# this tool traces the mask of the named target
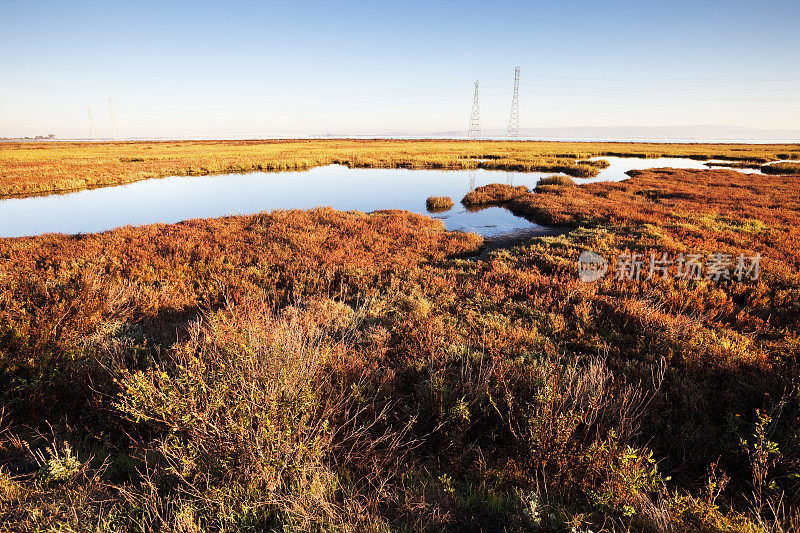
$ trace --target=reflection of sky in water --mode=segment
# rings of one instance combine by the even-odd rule
[[[60,195],[0,200],[0,236],[36,235],[49,232],[90,233],[127,225],[138,225],[158,222],[171,223],[194,218],[205,218],[236,214],[248,214],[276,209],[306,208],[329,206],[341,210],[373,211],[383,209],[402,209],[425,214],[425,199],[430,196],[450,196],[456,204],[450,211],[431,215],[443,220],[448,229],[474,231],[488,237],[523,229],[536,229],[536,225],[513,215],[504,208],[494,207],[470,213],[458,203],[471,187],[494,183],[511,183],[533,188],[540,178],[552,173],[516,173],[497,171],[450,171],[387,169],[350,169],[343,166],[332,165],[303,172],[257,173],[151,179],[122,186],[100,188]],[[706,168],[702,162],[675,158],[643,159],[603,157],[613,164],[597,177],[576,182],[618,180],[626,178],[625,171],[635,168],[671,167],[682,168]]]
[[[601,170],[598,176],[582,180],[575,180],[579,183],[607,181],[619,181],[630,177],[625,173],[630,170],[637,169],[660,168],[664,167],[686,169],[709,169],[704,165],[704,161],[698,161],[685,158],[657,158],[649,159],[614,157],[604,156],[591,159],[602,159],[609,162],[611,166]]]
[[[48,232],[85,233],[101,231],[125,225],[137,225],[158,222],[172,223],[193,218],[216,217],[233,214],[247,214],[276,209],[306,208],[329,206],[341,210],[373,211],[383,209],[402,209],[426,214],[425,201],[428,196],[450,196],[457,204],[449,211],[432,215],[442,219],[449,229],[470,230],[489,236],[536,226],[502,208],[493,208],[470,213],[458,203],[472,186],[511,181],[533,187],[543,173],[516,174],[485,171],[445,171],[390,169],[350,169],[343,166],[325,166],[302,172],[257,173],[151,179],[122,186],[101,188],[60,195],[1,200],[0,205],[0,236],[34,235]]]
[[[701,161],[684,158],[658,158],[648,159],[602,156],[591,159],[602,159],[609,162],[610,166],[603,170],[595,177],[576,181],[580,183],[608,181],[618,181],[629,178],[625,172],[635,169],[641,170],[652,168],[704,169],[726,169],[740,172],[761,174],[760,169],[733,168],[713,165],[715,163],[728,163],[720,160]],[[709,167],[708,163],[712,163]]]

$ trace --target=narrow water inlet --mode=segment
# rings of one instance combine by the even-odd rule
[[[473,231],[486,237],[510,235],[520,231],[545,233],[547,229],[512,214],[503,207],[490,207],[477,211],[467,211],[459,202],[472,188],[492,183],[506,183],[534,188],[540,178],[553,174],[549,172],[513,172],[478,170],[451,171],[394,169],[353,169],[339,165],[330,165],[299,172],[255,173],[200,176],[180,176],[146,180],[130,184],[61,194],[0,200],[0,237],[14,237],[56,233],[93,233],[128,225],[177,222],[190,219],[249,214],[277,209],[306,209],[322,206],[367,212],[386,209],[403,209],[441,219],[449,230]],[[627,170],[663,167],[708,169],[704,162],[683,158],[644,159],[613,157],[597,157],[609,161],[610,165],[594,178],[574,180],[579,183],[627,179]],[[425,199],[430,196],[450,196],[457,205],[443,213],[426,213]]]

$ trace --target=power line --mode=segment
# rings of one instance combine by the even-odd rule
[[[107,102],[112,132],[113,140],[119,140],[119,134],[112,101],[111,98],[107,98]]]
[[[468,137],[476,139],[480,137],[481,133],[479,106],[479,81],[476,79],[474,86],[474,97],[468,132]]]
[[[87,105],[86,110],[88,117],[90,125],[91,132],[91,136],[92,140],[97,140],[97,133],[95,121],[91,105]]]
[[[519,82],[520,68],[518,65],[515,69],[515,73],[513,93],[512,102],[506,134],[507,138],[519,138],[519,117],[518,100]]]

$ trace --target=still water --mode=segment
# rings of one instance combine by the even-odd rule
[[[121,186],[107,187],[64,194],[0,200],[0,237],[17,237],[55,232],[72,234],[97,232],[123,226],[153,223],[172,223],[194,218],[208,218],[236,214],[249,214],[276,209],[304,209],[327,205],[340,210],[355,210],[367,212],[384,209],[402,209],[426,214],[425,201],[428,196],[450,196],[456,204],[450,211],[430,215],[443,220],[447,229],[477,232],[486,237],[503,236],[516,233],[545,232],[545,228],[513,215],[503,207],[492,207],[472,212],[460,205],[459,200],[473,188],[491,183],[506,183],[534,188],[539,179],[552,173],[523,173],[479,170],[471,171],[448,171],[389,169],[351,169],[337,164],[299,172],[257,173],[163,178],[147,180]],[[617,181],[627,178],[627,170],[663,167],[684,168],[708,168],[700,161],[677,158],[646,159],[602,157],[612,163],[596,177],[575,182]]]

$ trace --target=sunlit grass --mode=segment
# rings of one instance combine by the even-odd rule
[[[428,211],[435,212],[439,212],[446,211],[453,207],[454,203],[450,197],[444,196],[446,197],[428,197],[426,200],[426,207]]]
[[[601,161],[587,161],[589,157],[608,155],[647,157],[689,157],[700,160],[723,159],[732,161],[763,162],[800,157],[800,145],[598,143],[419,140],[342,140],[199,141],[76,143],[69,142],[31,143],[0,143],[0,195],[24,195],[120,184],[146,179],[176,175],[200,175],[237,172],[303,170],[323,165],[340,164],[356,168],[483,169],[518,171],[558,172],[577,177],[592,177],[606,164]]]
[[[540,192],[548,187],[552,186],[563,187],[575,187],[576,185],[574,181],[568,176],[560,175],[553,175],[541,179],[537,184],[536,189],[537,192]]]
[[[497,184],[489,184],[484,186],[478,187],[464,196],[460,202],[467,207],[473,207],[503,204],[518,196],[528,194],[528,188],[524,186],[513,186]]]
[[[800,163],[788,162],[781,162],[768,165],[764,165],[760,167],[762,172],[765,174],[778,175],[800,175]]]

